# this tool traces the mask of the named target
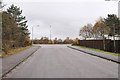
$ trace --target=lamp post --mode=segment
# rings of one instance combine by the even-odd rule
[[[35,25],[34,27],[33,25],[32,30],[32,46],[33,44],[33,37],[34,35],[33,34]],[[39,25],[35,26],[38,27],[39,27]]]
[[[50,26],[50,42],[51,40],[51,24]]]

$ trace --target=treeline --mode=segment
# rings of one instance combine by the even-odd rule
[[[103,46],[104,50],[106,50],[106,46],[108,46],[104,44],[106,44],[105,39],[110,39],[114,40],[114,41],[113,45],[110,46],[114,46],[114,52],[116,52],[116,48],[119,48],[117,47],[119,46],[116,47],[116,39],[114,38],[119,38],[120,36],[120,21],[118,17],[116,15],[112,14],[108,14],[107,18],[100,18],[94,25],[93,27],[92,24],[88,24],[86,25],[80,29],[79,36],[81,36],[85,39],[84,40],[88,39],[89,41],[90,38],[94,40],[97,39],[102,39],[103,41]]]
[[[36,44],[73,44],[71,43],[76,44],[78,44],[78,40],[80,39],[76,38],[74,40],[69,38],[70,37],[65,37],[67,38],[63,40],[59,38],[58,40],[56,36],[54,40],[49,40],[49,38],[47,37],[42,37],[41,39],[37,39],[33,40],[33,43]]]
[[[115,35],[120,35],[120,22],[119,18],[115,15],[113,14],[109,14],[107,18],[102,18],[100,17],[98,21],[92,26],[92,24],[88,24],[81,28],[79,34],[80,37],[81,35],[84,39],[85,40],[88,38],[95,38],[104,37],[102,38],[106,37],[103,35],[108,35],[108,39],[109,37],[110,36],[115,37]]]
[[[22,10],[20,10],[20,8],[16,6],[14,6],[13,4],[6,10],[8,11],[2,11],[2,43],[3,51],[7,54],[9,51],[9,49],[19,47],[24,47],[30,45],[31,43],[29,36],[30,33],[29,32],[27,28],[28,27],[27,25],[27,21],[25,16],[22,16]]]

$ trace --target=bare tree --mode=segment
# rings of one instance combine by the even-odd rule
[[[86,25],[80,29],[79,36],[82,36],[86,41],[86,38],[90,38],[94,36],[93,35],[92,24],[88,24]]]

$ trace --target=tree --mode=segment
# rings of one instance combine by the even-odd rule
[[[23,31],[27,31],[28,30],[27,27],[29,26],[26,25],[27,21],[26,19],[25,21],[26,17],[21,15],[22,14],[22,10],[19,9],[21,8],[19,8],[16,6],[15,6],[12,4],[7,10],[8,13],[12,16],[14,20],[17,24],[18,24],[19,28],[20,26]]]
[[[3,4],[2,6],[2,1],[0,0],[0,54],[2,50],[1,51],[2,47],[2,10]]]
[[[57,38],[56,36],[54,40],[57,40]]]
[[[23,40],[27,37],[28,37],[30,33],[29,32],[27,28],[29,26],[26,25],[27,21],[28,20],[24,20],[26,19],[25,16],[20,15],[22,14],[22,10],[20,10],[20,7],[19,9],[16,5],[15,7],[13,4],[7,9],[7,13],[10,14],[13,19],[17,24],[17,25],[19,28],[19,33],[22,35],[19,35],[19,45],[20,43],[23,47],[24,45]]]
[[[0,13],[2,10],[1,11],[2,8],[2,1],[0,0]]]
[[[118,27],[119,28],[118,35],[120,35],[120,23]],[[120,21],[120,20],[119,19],[119,21]]]
[[[69,37],[65,37],[67,38],[64,40],[64,43],[70,43]]]
[[[109,35],[112,36],[113,36],[119,33],[120,29],[119,27],[120,23],[119,18],[115,15],[113,14],[109,15],[108,13],[108,16],[105,20],[104,18],[105,22],[105,23],[108,27],[109,25],[110,31]]]
[[[48,37],[41,37],[40,42],[42,44],[48,44],[49,40]]]
[[[73,43],[73,40],[71,39],[68,38],[70,37],[66,37],[66,40],[65,38],[64,43],[68,44]]]
[[[19,9],[16,5],[15,7],[13,4],[7,9],[7,11],[11,16],[12,14],[12,16],[14,20],[15,21],[19,24],[18,25],[22,26],[26,26],[26,22],[28,21],[25,21],[25,16],[20,15],[22,14],[22,10],[20,10],[20,7]]]
[[[98,21],[97,21],[93,27],[93,31],[94,35],[95,38],[100,37],[102,37],[103,38],[103,42],[104,50],[106,50],[105,39],[104,35],[107,33],[109,33],[109,29],[106,25],[105,26],[104,19],[100,17]]]
[[[2,1],[3,0],[0,0],[0,11],[1,13],[4,6],[5,6]]]
[[[115,43],[116,45],[115,40],[115,35],[119,34],[120,30],[119,26],[120,24],[119,18],[115,15],[113,14],[108,14],[108,16],[105,20],[104,18],[105,22],[105,23],[108,27],[109,25],[110,31],[109,36],[113,36],[114,40],[114,50],[116,53],[116,47]]]
[[[103,36],[106,32],[105,33],[106,28],[105,30],[106,27],[104,23],[104,22],[103,18],[100,18],[95,24],[93,27],[93,31],[94,35],[95,38],[99,37],[103,37]]]
[[[78,44],[78,42],[79,38],[75,38],[74,42],[76,43],[74,44]]]
[[[16,21],[14,16],[12,15],[16,13],[16,11],[13,13],[5,11],[3,11],[2,14],[2,41],[3,45],[2,43],[3,49],[3,51],[7,54],[9,50],[9,48],[22,47],[29,45],[30,45],[29,32],[27,28],[28,27],[22,26],[20,26],[17,21]],[[11,9],[11,11],[15,11],[13,10]]]
[[[0,0],[0,6],[2,3],[2,1]]]
[[[86,25],[80,29],[79,36],[82,36],[86,41],[86,38],[91,38],[93,35],[92,24],[87,24],[87,27]]]
[[[2,41],[4,50],[7,54],[7,52],[9,49],[8,48],[12,47],[16,42],[17,44],[16,39],[17,39],[19,35],[18,28],[15,22],[11,16],[11,15],[4,11],[3,13],[2,11]],[[8,50],[5,50],[6,49]]]
[[[65,40],[69,40],[69,36],[68,38],[67,36]]]
[[[57,42],[57,37],[55,37],[54,42],[55,45]]]

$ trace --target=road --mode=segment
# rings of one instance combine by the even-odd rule
[[[7,78],[118,78],[118,64],[113,62],[96,57],[82,52],[72,49],[68,48],[67,45],[41,45],[41,48],[37,51],[34,54],[10,73],[7,76]]]
[[[2,58],[0,58],[0,79],[2,75]]]

